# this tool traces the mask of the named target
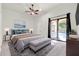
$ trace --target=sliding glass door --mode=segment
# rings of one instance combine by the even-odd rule
[[[66,19],[68,18],[59,18],[61,19],[51,20],[51,38],[57,40],[66,41]]]
[[[51,38],[56,39],[57,37],[57,20],[53,20],[55,21],[51,21]]]
[[[58,22],[58,39],[62,41],[66,41],[66,18],[62,18],[64,19],[60,19]]]

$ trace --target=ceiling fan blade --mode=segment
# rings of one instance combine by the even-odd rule
[[[40,10],[35,10],[35,12],[38,12]]]
[[[34,13],[37,14],[39,13]]]
[[[30,5],[33,7],[34,5],[35,4]]]
[[[35,11],[31,8],[28,8],[32,11]]]
[[[32,10],[34,8],[34,4],[31,4],[32,8],[31,6]]]

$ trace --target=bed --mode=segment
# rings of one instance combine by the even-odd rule
[[[26,48],[31,46],[31,43],[30,43],[31,41],[35,41],[36,44],[36,39],[39,43],[38,43],[40,46],[38,46],[38,48],[40,47],[41,48],[47,44],[46,42],[48,41],[48,43],[52,43],[50,42],[51,40],[49,39],[49,40],[45,40],[46,38],[39,34],[31,34],[31,33],[30,34],[28,30],[25,30],[25,29],[13,29],[11,32],[12,32],[12,36],[11,36],[11,42],[13,44],[14,47],[18,52],[22,52]],[[44,45],[40,44],[40,39],[43,44]],[[48,38],[47,38],[48,39]],[[44,41],[45,41],[45,42]],[[36,47],[35,47],[36,48]],[[37,50],[38,50],[38,49]]]
[[[36,39],[36,40],[40,38],[42,38],[44,37],[38,34],[32,34],[28,33],[25,33],[21,34],[14,35],[11,37],[11,41],[14,46],[14,49],[15,47],[17,51],[20,52],[24,50],[26,48],[27,48],[30,42],[31,41]]]

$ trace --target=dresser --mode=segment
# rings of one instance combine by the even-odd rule
[[[66,43],[67,43],[66,46],[66,55],[69,56],[79,56],[79,37],[76,35],[70,35],[69,38]]]

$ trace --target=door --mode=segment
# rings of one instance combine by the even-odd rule
[[[64,19],[59,19],[58,24],[58,40],[65,41],[66,41],[66,19],[68,18],[62,18]]]
[[[57,39],[57,20],[53,20],[55,21],[51,21],[51,38],[56,39]]]
[[[66,41],[66,19],[68,18],[64,17],[66,18],[54,19],[56,20],[51,20],[51,38],[57,40]]]

